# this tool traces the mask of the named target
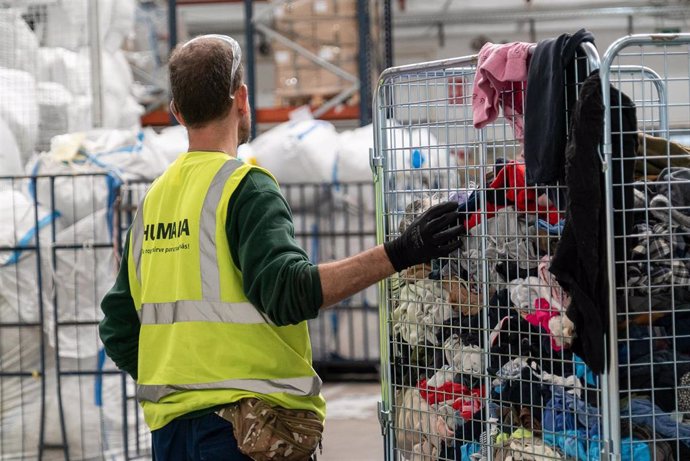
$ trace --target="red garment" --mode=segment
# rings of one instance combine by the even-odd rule
[[[430,405],[459,397],[465,395],[471,395],[472,389],[460,384],[449,381],[444,383],[438,387],[428,387],[426,378],[418,383],[421,397],[425,399]]]
[[[503,167],[489,186],[490,190],[505,190],[505,205],[497,205],[488,201],[491,197],[491,193],[487,190],[487,200],[485,209],[472,213],[465,223],[466,230],[471,229],[481,222],[483,215],[487,219],[492,218],[497,211],[509,205],[513,206],[518,212],[536,213],[540,217],[552,225],[557,224],[561,218],[559,212],[553,205],[544,206],[537,203],[538,197],[536,187],[526,187],[525,174],[525,164],[512,162]]]
[[[485,395],[483,388],[479,388],[471,389],[461,384],[448,381],[437,387],[429,387],[425,378],[417,384],[420,391],[420,395],[431,405],[441,402],[452,400],[451,406],[460,413],[463,419],[467,420],[471,419],[472,415],[482,407],[482,399]]]

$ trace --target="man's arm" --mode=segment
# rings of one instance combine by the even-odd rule
[[[118,368],[125,371],[136,380],[138,373],[138,351],[140,323],[130,291],[127,264],[127,258],[129,242],[129,233],[128,231],[120,268],[114,285],[101,302],[101,308],[104,314],[99,326],[99,333],[107,355],[111,358]]]
[[[460,246],[459,236],[465,231],[461,225],[457,225],[460,215],[457,210],[457,203],[449,202],[432,207],[412,222],[398,238],[348,258],[318,266],[323,296],[322,308],[332,305],[351,296],[373,284],[389,276],[406,268],[438,257],[445,256]]]
[[[461,226],[450,227],[458,222],[460,215],[457,211],[457,203],[448,203],[432,207],[407,227],[401,236],[382,245],[349,258],[316,266],[310,262],[305,251],[295,241],[290,209],[274,180],[256,169],[248,173],[229,202],[226,231],[233,259],[243,275],[243,287],[248,300],[278,325],[296,324],[316,317],[321,307],[331,305],[349,297],[395,272],[416,264],[448,254],[460,245]]]
[[[350,297],[373,284],[395,273],[395,270],[384,249],[383,244],[353,256],[337,261],[322,264],[318,266],[323,296],[322,307],[330,306]]]

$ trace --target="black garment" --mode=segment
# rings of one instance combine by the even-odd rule
[[[690,356],[668,350],[657,350],[651,354],[637,358],[634,362],[629,365],[629,372],[620,373],[620,389],[622,393],[632,392],[638,395],[654,393],[654,403],[666,412],[675,411],[676,401],[676,389],[680,384],[680,380],[683,375],[690,372]]]
[[[507,258],[496,263],[495,267],[495,271],[502,276],[505,280],[510,281],[520,278],[523,279],[529,277],[538,277],[538,269],[537,267],[522,269],[517,261]]]
[[[542,40],[537,45],[532,56],[528,73],[524,123],[524,155],[526,167],[526,180],[528,185],[542,184],[553,185],[564,178],[565,151],[567,136],[567,120],[566,106],[571,112],[575,105],[577,90],[577,80],[582,81],[587,74],[585,59],[578,59],[573,66],[574,57],[585,56],[579,45],[583,42],[594,42],[594,37],[589,31],[582,29],[572,35],[564,34],[555,39]],[[567,91],[563,90],[567,84]]]
[[[523,368],[519,379],[511,380],[504,383],[499,392],[494,392],[492,396],[502,401],[500,405],[505,405],[505,401],[515,404],[519,407],[524,406],[529,407],[544,408],[546,403],[550,401],[552,396],[549,384],[545,384],[533,375],[531,370],[527,367]]]
[[[566,213],[566,221],[562,237],[549,268],[564,289],[570,293],[573,299],[566,313],[575,325],[577,334],[571,349],[596,373],[604,372],[605,358],[604,335],[608,325],[608,305],[607,282],[605,186],[598,149],[603,137],[604,106],[602,102],[601,85],[598,73],[594,73],[584,82],[572,118],[570,137],[566,151],[566,183],[569,195]],[[628,97],[611,86],[610,101],[613,136],[612,166],[613,184],[620,184],[612,190],[614,209],[633,209],[633,186],[634,158],[637,146],[637,122],[634,105]],[[614,215],[614,232],[616,236],[628,235],[633,222],[633,213],[627,210],[624,217],[620,211]],[[616,261],[624,260],[625,244],[624,239],[616,239]],[[624,284],[624,278],[618,275],[617,279]]]
[[[495,375],[508,362],[519,357],[536,362],[540,370],[565,377],[573,374],[573,359],[572,354],[569,350],[563,349],[557,352],[552,349],[550,335],[540,326],[530,324],[514,311],[510,317],[502,322],[497,339],[489,351],[489,364],[488,371],[490,375]]]

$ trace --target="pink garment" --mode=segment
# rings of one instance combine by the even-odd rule
[[[525,320],[533,325],[542,327],[551,336],[551,332],[548,320],[560,314],[557,310],[552,308],[547,300],[543,298],[539,298],[534,300],[534,311],[524,316]],[[554,340],[553,336],[551,339],[551,345],[554,351],[558,352],[562,349]]]
[[[523,100],[528,72],[529,51],[531,43],[517,42],[506,44],[495,44],[488,42],[480,49],[478,65],[474,81],[472,102],[473,106],[473,122],[475,128],[482,128],[497,118],[500,104],[503,110],[503,115],[513,128],[516,139],[522,141],[524,137],[523,118]]]

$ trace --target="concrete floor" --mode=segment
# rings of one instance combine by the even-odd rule
[[[327,403],[327,416],[323,441],[323,454],[318,456],[319,461],[383,461],[383,441],[377,415],[377,403],[380,399],[380,383],[325,383],[322,391]]]

